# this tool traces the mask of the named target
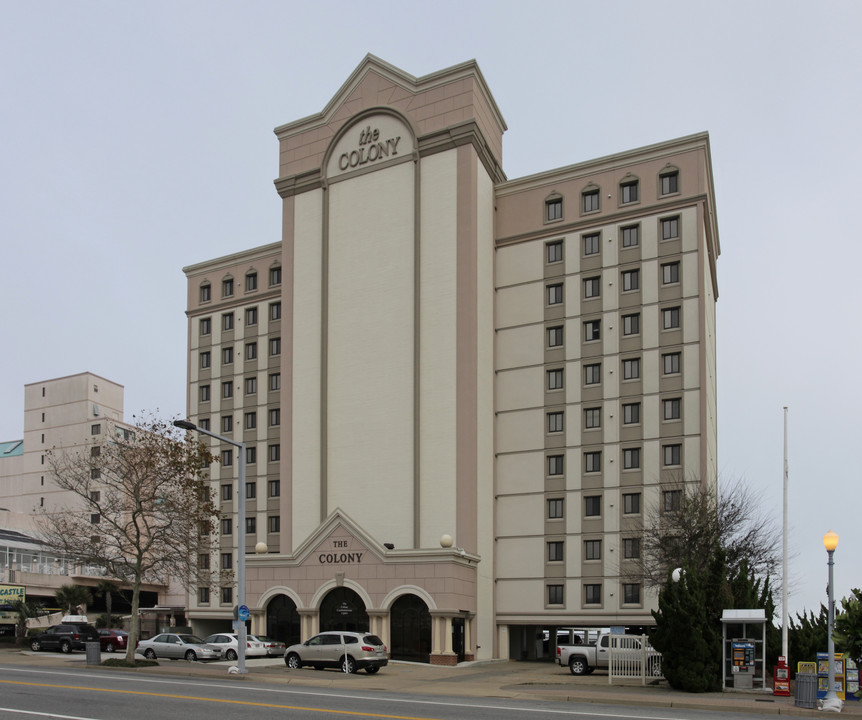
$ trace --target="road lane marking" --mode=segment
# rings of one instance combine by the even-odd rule
[[[60,720],[98,720],[95,718],[76,716],[61,715],[53,713],[30,711],[12,708],[8,708],[0,707],[0,712],[14,713],[39,716],[44,717],[56,718]]]

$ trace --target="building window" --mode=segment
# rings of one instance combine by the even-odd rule
[[[244,425],[246,430],[251,430],[257,428],[256,418],[257,414],[255,410],[250,412],[246,412],[244,416]]]
[[[665,375],[676,374],[680,373],[680,352],[675,352],[662,355],[663,361],[663,371]]]
[[[549,264],[561,262],[563,258],[563,241],[554,241],[546,244],[546,262]]]
[[[592,277],[586,279],[583,281],[584,287],[584,297],[588,299],[598,297],[600,296],[600,277]]]
[[[679,283],[679,262],[673,262],[673,263],[662,264],[662,282],[666,285]]]
[[[624,507],[624,514],[629,515],[636,514],[640,514],[640,501],[641,497],[640,493],[628,493],[623,495]]]
[[[210,420],[207,416],[203,418],[200,418],[198,424],[200,428],[206,430],[210,430]]]
[[[246,527],[246,533],[249,535],[256,534],[256,517],[246,517],[245,521]]]
[[[564,502],[562,498],[547,499],[548,519],[560,519],[564,517]]]
[[[582,210],[584,214],[588,213],[597,212],[600,208],[600,190],[597,188],[582,191]]]
[[[552,305],[561,304],[563,301],[563,285],[559,283],[550,285],[546,286],[547,294],[547,304]]]
[[[601,604],[601,589],[602,587],[600,583],[584,584],[584,592],[585,604]]]
[[[545,222],[551,222],[561,220],[563,216],[562,212],[563,206],[562,198],[554,198],[545,201]]]
[[[623,405],[623,425],[640,424],[640,403],[628,403]]]
[[[680,326],[680,307],[675,307],[673,308],[669,308],[662,310],[662,321],[663,329],[667,330],[670,329],[678,329]]]
[[[640,538],[624,538],[623,543],[623,551],[624,559],[636,559],[640,558]]]
[[[563,369],[553,369],[547,371],[547,390],[557,390],[563,388]]]
[[[280,533],[280,516],[268,516],[268,532],[272,534],[273,533]]]
[[[233,419],[232,415],[221,416],[221,429],[222,433],[227,433],[232,432],[233,423]]]
[[[626,336],[637,335],[640,333],[639,320],[639,313],[635,313],[622,316],[623,326],[623,335]]]
[[[600,339],[600,332],[601,324],[600,320],[591,320],[583,323],[584,331],[584,341],[594,341]]]
[[[559,347],[563,345],[563,326],[555,326],[547,328],[547,341],[548,347]]]
[[[629,359],[623,360],[623,376],[624,380],[629,380],[638,379],[640,376],[640,359],[638,358]]]
[[[601,383],[601,363],[596,363],[594,364],[589,364],[584,366],[584,381],[585,385],[597,384]]]
[[[230,331],[234,329],[234,317],[233,313],[226,313],[222,315],[222,331]]]
[[[232,500],[233,494],[233,488],[232,484],[222,484],[221,487],[221,501],[228,501]]]
[[[233,462],[233,452],[231,449],[221,450],[221,463],[223,467],[228,467],[232,466]]]
[[[559,476],[564,474],[564,455],[551,455],[547,457],[548,476]]]
[[[281,351],[281,338],[271,338],[270,341],[270,356],[276,356],[280,355]]]
[[[200,303],[209,302],[211,299],[211,287],[208,283],[200,286]]]
[[[631,291],[639,290],[639,270],[622,271],[622,289],[624,292]]]
[[[547,429],[548,433],[563,432],[563,412],[549,412],[547,415]]]
[[[276,462],[280,460],[280,444],[273,444],[268,446],[268,454],[270,462]]]
[[[590,517],[597,517],[601,515],[601,496],[587,496],[584,498],[585,504],[585,516]]]
[[[251,395],[256,394],[257,390],[257,377],[247,377],[244,382],[245,392],[246,395]]]
[[[100,501],[100,491],[96,490],[92,491],[90,491],[89,496],[91,501],[95,503],[101,502]]]
[[[584,426],[588,429],[592,429],[601,427],[601,408],[588,408],[584,410]]]
[[[245,288],[246,292],[251,292],[257,290],[258,284],[258,276],[256,272],[252,272],[245,275]]]
[[[601,551],[602,541],[600,540],[586,540],[584,543],[584,560],[600,560],[602,555]]]
[[[664,466],[677,466],[681,465],[681,444],[663,445]]]
[[[268,481],[269,495],[271,498],[280,496],[280,480],[276,479]]]
[[[269,375],[269,391],[276,391],[280,389],[280,373],[273,373]]]
[[[233,600],[233,589],[230,587],[221,587],[221,604],[232,604]]]
[[[258,321],[258,311],[256,307],[254,308],[247,308],[245,312],[245,321],[247,326],[252,326],[257,325]]]
[[[662,173],[660,176],[660,183],[661,195],[667,195],[679,192],[678,184],[679,174],[677,170]]]
[[[222,280],[222,297],[224,298],[233,296],[234,292],[234,283],[232,278]]]
[[[199,604],[208,604],[210,601],[210,589],[207,587],[199,587],[198,592],[198,600]]]
[[[274,302],[269,304],[269,319],[272,321],[276,321],[281,319],[281,302]]]
[[[622,233],[622,247],[625,248],[636,247],[639,243],[639,226],[635,225],[631,226],[623,227],[621,231]]]
[[[592,233],[583,236],[583,240],[584,256],[598,254],[600,250],[600,235],[597,233]]]
[[[222,399],[228,399],[233,397],[233,386],[232,381],[222,381]]]
[[[246,482],[246,499],[256,499],[256,482]]]
[[[91,480],[92,479],[97,481],[100,477],[101,473],[99,468],[91,468],[90,473]]]
[[[682,492],[681,490],[670,490],[662,492],[663,504],[663,510],[666,512],[679,511],[681,506]]]
[[[99,457],[101,454],[101,447],[99,446],[92,446],[90,451],[91,457]]]
[[[282,281],[282,271],[281,267],[274,267],[269,269],[269,285],[272,286],[280,285]]]
[[[201,385],[199,388],[199,402],[210,402],[210,385]]]
[[[672,399],[663,400],[663,414],[664,420],[678,420],[681,416],[681,398],[674,398]]]
[[[256,447],[252,446],[253,447],[246,447],[246,464],[256,464]]]
[[[222,365],[229,365],[233,363],[233,347],[228,347],[222,349]]]
[[[562,605],[564,601],[563,588],[562,584],[547,585],[548,599],[548,605]]]
[[[201,318],[199,322],[200,335],[204,336],[211,334],[211,318],[207,317],[208,318]]]
[[[210,555],[207,553],[203,553],[199,555],[199,562],[198,566],[200,570],[210,570]]]
[[[280,409],[276,408],[269,410],[269,426],[280,426]]]
[[[95,424],[91,425],[91,435],[97,435],[101,434],[101,426],[100,422]]]
[[[232,535],[232,518],[221,518],[221,535],[226,536]]]
[[[206,369],[211,367],[211,351],[201,351],[199,355],[200,357],[200,365],[201,369]]]
[[[563,561],[563,541],[552,541],[547,543],[547,558],[549,562],[556,562]]]
[[[620,200],[622,204],[638,202],[638,180],[628,180],[620,183]]]
[[[245,354],[246,360],[255,360],[257,357],[257,342],[250,342],[245,344]]]
[[[641,464],[640,453],[640,448],[625,448],[623,451],[623,465],[624,469],[639,469]]]
[[[99,524],[100,522],[100,514],[98,513],[94,513],[90,514],[90,520],[91,524]]]
[[[229,570],[233,568],[233,557],[232,553],[220,553],[220,567],[225,570]]]
[[[624,604],[638,604],[641,602],[640,597],[640,584],[636,583],[624,583],[623,586]]]
[[[679,238],[679,217],[661,219],[661,230],[662,240],[670,240]]]

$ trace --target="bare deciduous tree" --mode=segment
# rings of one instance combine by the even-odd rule
[[[744,561],[755,576],[775,579],[781,560],[781,533],[772,519],[764,514],[762,496],[743,481],[731,483],[717,491],[696,481],[676,484],[663,490],[679,491],[679,506],[666,510],[662,502],[644,509],[640,557],[637,563],[639,575],[647,587],[659,588],[664,586],[672,569],[687,565],[704,572],[716,546],[724,548],[729,576],[734,575]]]
[[[40,520],[46,544],[75,562],[103,568],[108,576],[129,585],[132,591],[130,635],[126,659],[133,662],[139,632],[139,605],[141,585],[146,582],[166,584],[173,581],[187,588],[194,584],[212,585],[219,580],[210,573],[208,558],[215,548],[218,510],[206,479],[211,454],[200,442],[175,430],[170,423],[151,416],[143,419],[135,418],[135,430],[109,424],[109,433],[102,442],[73,451],[59,450],[50,454],[52,478],[56,486],[74,496],[70,506],[43,510]],[[207,562],[199,561],[200,556],[207,556]]]

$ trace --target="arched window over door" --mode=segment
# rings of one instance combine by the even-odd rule
[[[285,595],[278,595],[268,603],[266,613],[266,636],[285,642],[287,646],[301,642],[300,616],[297,611],[296,605],[292,599]]]
[[[390,629],[391,645],[390,650],[392,659],[407,660],[417,662],[429,662],[431,649],[432,627],[431,615],[425,602],[415,595],[409,594],[400,597],[394,602],[390,610]]]
[[[321,604],[319,621],[321,631],[337,630],[367,632],[371,629],[364,602],[356,592],[346,587],[337,587],[328,593]]]

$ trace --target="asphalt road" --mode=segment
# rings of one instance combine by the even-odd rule
[[[89,668],[86,672],[71,668],[40,668],[9,663],[3,666],[0,678],[0,718],[61,718],[65,720],[145,720],[175,718],[186,720],[232,720],[253,715],[256,720],[280,719],[303,720],[331,718],[383,718],[391,720],[519,720],[523,718],[552,718],[659,720],[697,719],[710,720],[739,717],[736,713],[685,709],[633,707],[570,702],[523,700],[512,698],[471,698],[451,696],[408,694],[343,687],[338,688],[288,687],[249,679],[239,683],[227,679],[154,676]]]

